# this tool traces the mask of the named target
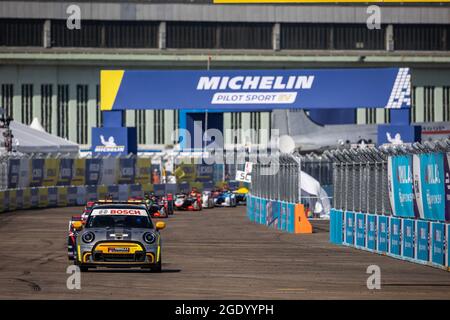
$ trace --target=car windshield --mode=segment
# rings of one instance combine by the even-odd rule
[[[104,216],[91,216],[87,224],[87,228],[154,228],[149,218],[144,216],[117,215],[111,216],[113,215],[106,215]]]
[[[99,208],[95,208],[92,214],[90,215],[86,225],[87,228],[147,228],[149,229],[154,228],[152,222],[147,213],[147,211],[143,211],[144,209],[140,207],[138,208],[126,207],[124,208],[109,208],[105,209]]]

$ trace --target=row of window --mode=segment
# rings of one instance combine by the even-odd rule
[[[441,121],[450,122],[450,86],[442,87],[442,101],[436,101],[435,86],[425,86],[419,99],[416,86],[412,88],[412,103],[411,118],[412,122],[430,122]],[[377,109],[364,109],[364,116],[365,118],[363,122],[369,124],[374,124],[378,122],[379,118],[377,115]],[[390,114],[388,110],[384,110],[383,123],[390,123]],[[443,107],[438,109],[437,106],[438,104]],[[359,124],[362,121],[358,121]]]
[[[166,48],[230,49],[273,49],[273,23],[224,23],[202,22],[166,22]],[[83,20],[79,30],[67,28],[66,20],[51,20],[51,45],[55,47],[93,47],[116,48],[158,48],[159,23],[151,21],[107,21]],[[365,50],[384,50],[386,46],[386,27],[381,25],[381,29],[368,29],[365,24],[281,23],[280,28],[280,49],[297,49],[314,50],[323,49],[350,50],[354,49]],[[450,25],[429,25],[417,24],[415,25],[393,25],[394,50],[450,50]],[[43,46],[43,20],[36,20],[0,19],[0,46]]]
[[[74,138],[77,143],[84,144],[88,144],[88,133],[90,129],[88,119],[89,115],[88,110],[89,91],[88,85],[80,84],[76,86],[76,120],[69,118],[69,84],[56,85],[56,119],[53,119],[54,115],[54,105],[52,101],[54,93],[52,84],[42,84],[40,87],[40,121],[42,125],[47,132],[52,133],[64,138],[69,138],[69,126],[75,126],[76,137]],[[20,114],[14,114],[13,102],[14,94],[14,84],[1,84],[1,105],[5,110],[6,114],[25,124],[30,124],[34,117],[33,110],[33,106],[34,88],[33,84],[21,84],[21,95]],[[153,110],[153,133],[154,139],[152,143],[159,144],[165,144],[165,133],[164,129],[165,119],[165,114],[164,110]],[[146,133],[147,123],[145,110],[135,110],[135,126],[137,127],[138,143],[142,144],[151,143],[147,140]],[[95,122],[97,127],[102,126],[102,113],[99,108],[100,100],[100,92],[98,84],[96,87],[96,103]],[[177,110],[174,114],[173,130],[178,129],[179,114]],[[56,120],[56,132],[53,132],[52,122]]]
[[[76,86],[76,120],[69,120],[69,84],[56,85],[56,93],[52,84],[41,84],[40,89],[40,121],[46,131],[65,138],[69,138],[69,127],[75,126],[76,135],[75,139],[77,143],[84,144],[88,143],[89,122],[88,103],[89,98],[88,85],[80,84]],[[416,87],[412,91],[412,122],[434,122],[437,118],[450,122],[450,87],[442,87],[442,101],[436,101],[435,87],[427,86],[422,88],[422,93],[419,102]],[[1,105],[9,116],[15,117],[23,123],[30,124],[34,116],[33,111],[33,98],[35,93],[33,84],[24,84],[20,86],[21,91],[20,100],[20,114],[15,116],[13,107],[14,89],[13,84],[1,84]],[[153,143],[158,144],[164,144],[166,140],[165,133],[165,110],[153,110],[153,123],[148,123],[145,110],[135,110],[135,126],[137,127],[138,143],[143,144]],[[261,114],[257,112],[250,112],[250,129],[261,130]],[[231,129],[242,129],[242,113],[231,113]],[[377,109],[365,109],[365,123],[371,124],[377,123]],[[97,127],[102,126],[102,115],[100,108],[96,107],[95,122]],[[179,112],[174,112],[173,129],[176,130],[179,126]],[[390,115],[388,110],[384,110],[384,123],[390,123]],[[100,103],[99,86],[96,86],[96,102],[98,107]],[[148,141],[146,133],[152,129],[153,141]],[[52,123],[56,120],[56,132],[53,132]],[[53,94],[56,94],[56,107],[53,103]],[[260,137],[257,135],[251,138],[258,142]],[[438,103],[442,108],[437,109]],[[236,144],[243,141],[235,141]],[[240,136],[234,138],[239,140]],[[442,115],[437,116],[441,111]]]

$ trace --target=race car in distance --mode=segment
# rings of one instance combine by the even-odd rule
[[[174,203],[172,194],[168,194],[164,196],[157,196],[152,193],[146,193],[144,196],[145,202],[149,208],[152,217],[168,218],[168,215],[172,215],[174,210]]]
[[[202,210],[202,195],[194,189],[188,194],[185,194],[181,193],[176,195],[175,201],[174,205],[177,210],[198,211]]]
[[[236,199],[236,195],[234,193],[227,189],[222,190],[216,189],[213,193],[213,197],[215,205],[216,206],[232,207],[236,207],[237,203]]]
[[[91,212],[93,207],[95,204],[95,202],[93,201],[88,201],[85,206],[85,207],[81,216],[84,222],[85,221],[87,220],[87,218]]]
[[[241,187],[236,190],[233,191],[236,197],[236,200],[237,204],[246,204],[246,202],[247,194],[249,190],[245,187]]]
[[[138,204],[114,202],[96,205],[89,216],[85,225],[81,225],[74,233],[75,245],[74,263],[79,266],[81,271],[85,273],[89,268],[104,267],[112,267],[127,268],[134,267],[147,269],[157,272],[161,272],[161,236],[159,231],[165,228],[165,222],[159,221],[155,225],[145,204]]]
[[[211,191],[203,191],[202,194],[202,207],[205,208],[214,208],[215,206],[214,200]]]

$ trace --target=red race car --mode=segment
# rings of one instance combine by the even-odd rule
[[[194,189],[188,194],[178,194],[177,193],[174,205],[175,203],[175,208],[178,210],[194,211],[198,211],[202,210],[202,195],[195,189]]]

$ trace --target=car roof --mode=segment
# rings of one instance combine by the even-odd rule
[[[104,204],[96,204],[94,208],[94,209],[105,208],[118,208],[137,209],[146,209],[146,205],[144,204],[128,204],[124,203],[120,204],[106,203]]]

